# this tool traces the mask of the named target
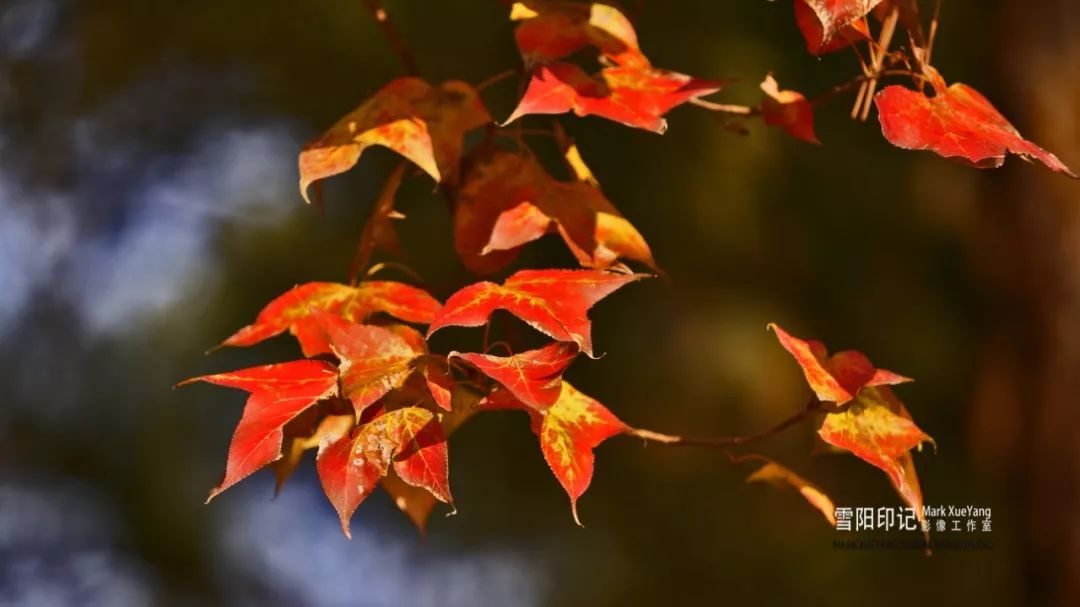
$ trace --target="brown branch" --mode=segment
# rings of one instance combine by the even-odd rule
[[[478,91],[482,91],[498,83],[521,73],[521,70],[517,69],[510,69],[498,73],[485,79],[476,85],[475,88]]]
[[[363,3],[375,18],[384,34],[401,60],[409,76],[419,76],[419,71],[414,56],[402,37],[386,11],[382,6],[380,0],[363,0]]]
[[[884,76],[907,76],[917,80],[925,77],[908,70],[900,70],[882,69],[875,74],[869,73],[858,76],[846,82],[836,85],[827,91],[817,96],[810,98],[810,102],[815,108],[830,101],[837,96],[857,88],[863,88],[871,78],[879,79]],[[888,68],[898,62],[897,58],[890,55],[882,68]],[[865,91],[861,94],[865,97]],[[860,104],[856,103],[856,109]]]
[[[863,121],[867,120],[869,114],[878,80],[878,75],[882,71],[888,52],[899,16],[899,8],[895,6],[883,22],[876,50],[872,48],[873,57],[872,76],[866,87],[864,103],[859,119]]]
[[[941,0],[936,0],[927,40],[923,62],[928,65],[931,63],[931,57],[935,41],[940,19]]]
[[[816,398],[812,398],[803,410],[760,432],[748,435],[717,437],[690,437],[666,434],[640,428],[632,428],[626,433],[652,443],[669,446],[710,447],[726,448],[740,446],[763,440],[779,433],[788,428],[798,424],[820,412],[830,410],[827,406]],[[739,461],[736,457],[724,451],[734,461]]]

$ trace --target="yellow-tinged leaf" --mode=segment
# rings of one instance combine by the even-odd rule
[[[577,509],[577,501],[590,484],[594,469],[594,457],[593,449],[609,437],[626,431],[628,427],[597,401],[579,391],[567,382],[563,382],[563,387],[558,400],[543,413],[543,420],[539,431],[541,447],[546,461],[570,498],[575,522],[581,524]]]
[[[495,152],[479,159],[464,177],[455,212],[455,246],[465,265],[477,273],[490,273],[500,269],[511,261],[520,247],[553,231],[559,234],[582,266],[600,269],[611,267],[620,258],[638,261],[656,269],[649,246],[633,225],[625,219],[599,189],[586,183],[556,181],[533,157],[507,152]]]
[[[413,76],[392,81],[359,107],[340,120],[319,138],[305,146],[299,157],[301,193],[309,203],[308,189],[311,184],[321,179],[342,173],[355,165],[366,148],[373,145],[388,147],[413,162],[438,182],[454,182],[465,133],[492,121],[474,88],[464,82],[452,81],[435,87]]]
[[[599,182],[584,161],[576,144],[571,143],[564,152],[564,156],[575,176],[580,181],[585,182],[595,187],[599,187]]]
[[[417,407],[407,407],[383,414],[356,428],[350,436],[344,437],[321,452],[317,460],[317,469],[324,491],[338,513],[345,535],[350,538],[349,519],[359,505],[386,475],[395,457],[407,450],[412,442],[435,418],[429,410]]]
[[[910,453],[911,448],[920,447],[923,442],[933,442],[932,438],[921,430],[912,420],[906,409],[887,386],[863,387],[852,403],[842,411],[826,415],[818,432],[825,442],[848,451],[886,473],[894,487],[906,503],[914,509],[919,521],[923,521],[921,489]]]
[[[422,534],[426,533],[426,523],[438,500],[432,493],[422,488],[411,485],[402,480],[392,468],[388,472],[387,476],[383,478],[381,484],[399,509],[409,517]]]
[[[440,308],[439,302],[421,289],[401,283],[389,281],[366,281],[354,286],[336,283],[314,282],[302,284],[277,297],[262,309],[253,323],[242,328],[222,343],[228,346],[250,346],[288,330],[297,338],[305,355],[309,357],[331,352],[325,336],[313,317],[318,312],[331,313],[349,321],[364,322],[373,314],[381,312],[408,322],[430,323]]]
[[[749,482],[768,482],[779,485],[788,485],[795,489],[814,507],[822,513],[831,526],[835,526],[835,506],[831,499],[822,491],[814,485],[789,469],[775,462],[770,461],[752,474],[745,480]]]

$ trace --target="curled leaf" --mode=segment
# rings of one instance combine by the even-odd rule
[[[428,491],[422,488],[411,485],[402,480],[392,468],[382,480],[381,485],[401,511],[405,513],[422,534],[426,532],[426,523],[438,500]]]
[[[838,352],[830,357],[823,344],[815,340],[802,340],[789,334],[774,323],[768,326],[775,332],[780,343],[796,360],[802,369],[807,381],[819,400],[842,405],[852,400],[864,387],[904,383],[912,380],[887,370],[875,368],[863,354],[852,350]]]
[[[568,57],[586,46],[593,46],[605,56],[621,64],[646,61],[640,52],[636,34],[629,20],[614,7],[600,3],[555,2],[533,0],[514,3],[511,8],[511,20],[520,22],[515,31],[515,41],[527,66]]]
[[[649,246],[632,224],[623,217],[598,188],[579,182],[560,182],[550,176],[532,156],[505,152],[496,152],[480,157],[464,177],[455,212],[455,247],[466,266],[477,273],[490,273],[498,270],[511,261],[520,247],[543,236],[550,231],[557,231],[582,266],[600,269],[610,267],[620,258],[640,261],[656,269]]]
[[[778,84],[770,73],[761,84],[760,87],[766,96],[761,104],[762,116],[766,124],[773,126],[779,126],[792,136],[811,143],[821,144],[814,133],[814,118],[812,104],[799,92],[788,90],[780,90]]]
[[[363,151],[369,146],[378,145],[392,149],[417,165],[438,182],[453,182],[465,135],[469,131],[489,123],[491,119],[474,89],[465,82],[452,81],[434,87],[416,77],[395,79],[342,119],[316,140],[306,145],[299,158],[300,190],[306,201],[310,202],[307,191],[310,185],[319,180],[345,172],[357,163]]]
[[[881,0],[794,0],[796,22],[805,39],[810,54],[819,55],[842,49],[856,42],[871,39],[865,17]]]
[[[814,485],[789,469],[775,462],[768,462],[748,477],[746,482],[769,482],[773,484],[790,486],[799,492],[807,502],[822,513],[831,526],[836,526],[834,503],[826,494]]]

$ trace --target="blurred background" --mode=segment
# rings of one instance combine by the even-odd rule
[[[456,517],[433,516],[424,539],[380,492],[361,505],[346,541],[308,461],[276,500],[271,473],[260,473],[204,507],[203,499],[222,474],[228,441],[244,402],[243,393],[204,386],[171,390],[180,378],[297,357],[294,342],[283,337],[250,349],[202,355],[282,291],[307,280],[343,280],[364,217],[396,157],[383,150],[368,151],[356,169],[327,183],[325,217],[303,204],[296,189],[298,149],[403,70],[360,0],[282,1],[2,0],[0,21],[0,605],[385,605],[907,604],[1076,605],[1080,591],[1080,185],[1012,157],[1001,171],[981,171],[887,145],[876,123],[848,121],[849,97],[818,111],[819,149],[756,123],[741,137],[701,108],[677,108],[663,137],[592,118],[564,120],[611,201],[643,232],[670,278],[629,286],[595,308],[595,341],[603,359],[577,361],[568,378],[631,424],[673,433],[722,435],[758,431],[797,410],[809,394],[797,367],[764,326],[774,320],[795,334],[865,351],[878,364],[918,379],[898,392],[939,449],[915,455],[927,503],[992,507],[992,549],[979,551],[846,551],[832,549],[837,533],[791,492],[742,483],[748,470],[713,452],[657,447],[618,437],[599,448],[594,483],[579,505],[585,529],[574,526],[565,495],[547,469],[524,415],[481,415],[450,441]],[[1080,169],[1080,7],[1070,0],[947,2],[934,58],[943,75],[982,90],[1025,135]],[[718,101],[756,104],[758,82],[771,69],[783,87],[815,94],[850,78],[858,68],[849,52],[815,59],[806,53],[788,1],[630,1],[624,6],[654,64],[703,77],[734,79]],[[386,0],[426,79],[476,82],[519,65],[505,6],[496,1]],[[452,253],[448,211],[427,178],[408,179],[398,198],[405,260],[441,299],[470,279]],[[884,474],[848,455],[814,455],[814,431],[807,424],[760,446],[824,488],[840,506],[897,504]],[[561,244],[550,238],[529,248],[519,265],[572,264]],[[496,119],[513,108],[516,85],[508,81],[483,92]]]

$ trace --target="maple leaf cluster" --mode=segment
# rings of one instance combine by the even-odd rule
[[[594,356],[589,309],[613,292],[646,276],[625,264],[660,271],[643,236],[603,193],[576,145],[555,121],[549,131],[574,179],[555,179],[523,139],[519,118],[537,115],[595,116],[635,128],[663,134],[668,111],[686,102],[744,117],[756,116],[802,140],[819,143],[813,125],[814,102],[799,92],[782,89],[770,73],[761,84],[761,105],[743,110],[701,99],[724,89],[724,84],[654,67],[643,51],[626,15],[606,4],[532,1],[514,2],[509,15],[523,64],[523,96],[501,126],[496,124],[477,87],[457,80],[433,85],[414,75],[393,80],[305,147],[299,155],[300,191],[305,200],[319,199],[320,181],[353,168],[369,145],[388,147],[435,181],[452,207],[455,250],[463,265],[478,276],[499,272],[511,264],[523,247],[549,234],[561,239],[581,268],[519,270],[500,283],[485,281],[467,285],[441,302],[420,286],[371,279],[370,261],[376,253],[399,254],[401,246],[393,225],[397,189],[410,172],[404,161],[386,178],[362,233],[347,283],[312,282],[296,286],[267,304],[253,322],[225,340],[223,346],[251,346],[287,331],[296,338],[305,359],[191,379],[246,390],[250,395],[229,448],[225,474],[210,499],[262,467],[273,466],[280,487],[311,449],[321,483],[348,536],[350,516],[380,485],[421,529],[438,501],[454,508],[448,475],[448,437],[476,413],[509,409],[527,413],[543,456],[570,499],[574,518],[578,520],[577,502],[592,481],[595,447],[621,433],[669,444],[692,444],[693,440],[641,430],[624,423],[604,405],[563,380],[564,371],[581,355]],[[916,4],[909,0],[794,0],[795,22],[815,56],[865,44],[871,62],[863,62],[855,111],[876,104],[885,138],[899,147],[930,150],[980,166],[999,166],[1008,151],[1039,161],[1054,170],[1073,175],[1057,158],[1024,139],[980,94],[963,84],[947,85],[930,64],[931,38],[924,36]],[[911,380],[872,365],[860,352],[844,351],[829,355],[820,342],[802,340],[771,324],[782,346],[796,358],[815,397],[798,419],[821,413],[818,434],[829,445],[853,454],[884,472],[902,499],[922,517],[922,495],[910,451],[932,439],[919,428],[890,387]],[[551,340],[540,348],[494,355],[484,336],[484,351],[433,353],[427,338],[445,327],[485,327],[496,310],[507,312]],[[781,464],[760,456],[742,454],[731,458],[765,462],[748,480],[790,485],[831,521],[833,504],[822,490]],[[873,94],[886,66],[908,65],[916,89],[893,85]],[[909,48],[893,52],[888,45],[898,22],[908,30]],[[593,73],[581,66],[582,57],[595,58],[601,67]],[[738,438],[711,443],[733,445],[749,442]],[[881,23],[875,39],[871,19]]]
[[[453,506],[448,477],[447,436],[470,416],[484,410],[516,409],[528,413],[545,459],[571,499],[576,519],[576,501],[589,485],[593,468],[592,449],[606,438],[629,429],[605,407],[561,379],[564,371],[582,353],[592,356],[591,323],[586,313],[597,301],[641,276],[591,270],[522,270],[500,284],[480,282],[461,289],[442,305],[423,290],[397,282],[371,281],[354,286],[332,283],[308,283],[294,288],[269,303],[252,323],[225,340],[224,345],[249,346],[287,331],[295,336],[307,359],[194,378],[187,382],[202,381],[249,391],[250,395],[230,446],[224,480],[209,494],[211,499],[260,468],[274,463],[280,487],[308,449],[315,449],[318,474],[325,493],[337,511],[347,536],[352,512],[380,484],[421,528],[436,500]],[[507,356],[473,352],[434,355],[428,351],[426,336],[405,322],[428,325],[427,336],[447,326],[483,326],[495,310],[505,310],[554,340],[548,346]]]

